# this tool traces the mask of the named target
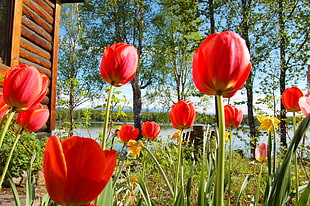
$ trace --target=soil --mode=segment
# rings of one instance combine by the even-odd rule
[[[11,188],[2,188],[2,189],[0,193],[0,205],[3,206],[16,206],[13,194]],[[41,205],[41,201],[43,196],[46,192],[45,186],[41,185],[37,185],[35,194],[36,194],[35,200],[33,206],[39,206]],[[26,190],[24,186],[18,186],[17,189],[19,194],[19,198],[22,206],[25,205],[26,205]]]
[[[36,171],[36,178],[35,195],[35,199],[33,205],[34,206],[40,206],[42,198],[46,192],[45,183],[42,171],[38,171],[37,173]],[[4,183],[2,188],[0,192],[0,206],[16,206],[15,201],[13,193],[11,188],[10,188],[8,183]],[[20,201],[22,206],[26,205],[26,190],[25,177],[22,177],[22,180],[16,181],[20,183],[15,183],[19,196]]]

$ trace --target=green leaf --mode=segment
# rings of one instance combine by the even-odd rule
[[[183,188],[181,188],[179,193],[178,194],[177,198],[174,204],[174,206],[184,206],[184,195]]]
[[[32,206],[35,199],[35,190],[36,182],[35,178],[32,174],[32,166],[36,158],[36,153],[34,153],[30,162],[30,166],[28,171],[27,172],[26,190],[26,206]]]
[[[245,189],[247,185],[250,180],[250,179],[254,177],[254,175],[250,174],[249,176],[248,174],[243,182],[242,186],[241,187],[238,195],[235,201],[234,206],[237,206],[241,196]]]
[[[113,194],[112,183],[112,179],[110,179],[110,180],[104,189],[101,193],[97,198],[95,201],[95,203],[96,205],[113,206]]]
[[[200,180],[198,192],[198,205],[202,206],[206,205],[204,204],[205,200],[205,185],[204,170],[202,169],[200,177]]]
[[[270,198],[268,198],[268,205],[281,205],[285,204],[284,200],[287,199],[288,193],[287,195],[288,186],[289,188],[290,176],[290,165],[292,158],[293,154],[295,153],[302,138],[309,127],[310,123],[310,115],[308,115],[301,123],[296,131],[296,132],[289,148],[284,158],[282,163],[278,169],[277,169],[274,180],[271,186],[272,186],[270,193]]]
[[[187,182],[186,193],[187,201],[187,205],[190,206],[191,204],[191,193],[193,178],[193,173],[195,166],[195,161],[193,161],[193,167],[192,165],[190,175]]]
[[[15,204],[17,206],[21,206],[20,198],[15,184],[14,183],[10,174],[9,175],[9,171],[7,174],[8,178],[9,181],[11,186],[14,198]]]
[[[146,185],[145,185],[143,180],[139,178],[139,180],[137,182],[138,185],[140,190],[145,202],[146,202],[146,205],[151,206],[152,206],[151,198],[150,197],[148,191],[146,187]]]
[[[297,206],[302,206],[307,205],[308,201],[309,201],[310,191],[310,183],[308,183],[308,185],[305,190],[302,194],[298,201]]]

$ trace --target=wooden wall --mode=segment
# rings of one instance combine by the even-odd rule
[[[20,64],[34,65],[41,73],[45,74],[49,77],[50,83],[48,93],[41,103],[48,107],[50,110],[50,118],[43,132],[51,133],[50,132],[55,129],[56,119],[56,86],[57,76],[58,54],[58,45],[60,16],[60,8],[61,0],[15,0],[14,9],[12,33],[12,39],[11,58],[10,65],[6,65],[0,64],[0,76],[4,76],[6,70]],[[84,1],[82,0],[64,0],[64,3],[74,3]]]

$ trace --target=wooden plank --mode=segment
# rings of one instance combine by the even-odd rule
[[[46,30],[41,27],[27,17],[25,16],[23,16],[22,19],[22,24],[29,28],[31,30],[37,33],[47,40],[51,42],[52,40],[52,35],[51,37],[50,33],[46,32]]]
[[[49,60],[51,60],[51,56],[50,52],[49,52],[34,44],[26,39],[22,37],[21,38],[20,46],[28,50],[45,58]]]
[[[53,29],[53,28],[52,24],[49,23],[37,14],[27,6],[28,5],[23,4],[23,14],[27,16],[28,18],[32,20],[37,24],[47,31],[48,33],[52,33]]]
[[[9,67],[4,64],[1,64],[0,62],[0,77],[4,77],[6,73],[6,71],[10,69],[10,67]],[[3,87],[3,80],[0,80],[0,87]]]
[[[44,58],[43,57],[29,51],[21,47],[20,48],[20,57],[22,57],[30,61],[40,65],[46,68],[50,69],[51,67],[51,62],[48,60]]]
[[[83,3],[86,1],[84,0],[63,0],[60,2],[65,3]]]
[[[35,63],[25,59],[21,57],[20,58],[20,64],[23,64],[35,66],[41,73],[45,74],[49,77],[51,77],[51,72],[50,70]]]
[[[57,79],[58,59],[58,55],[59,39],[60,19],[61,10],[60,6],[61,2],[60,0],[56,0],[55,9],[55,15],[54,20],[55,18],[54,27],[54,36],[53,45],[54,45],[53,49],[52,72],[50,98],[50,106],[49,104],[50,110],[50,116],[49,127],[50,131],[54,130],[56,127],[56,91]]]
[[[307,77],[308,91],[309,96],[310,94],[310,65],[308,65],[308,70]]]
[[[32,0],[23,0],[25,5],[26,5],[32,10],[45,20],[49,23],[52,24],[53,24],[54,21],[52,16],[47,12],[45,10]]]
[[[22,36],[23,36],[29,40],[33,42],[39,46],[47,50],[48,51],[52,51],[52,43],[43,38],[39,35],[33,31],[27,28],[26,26],[22,25],[21,28],[21,32]]]
[[[48,0],[44,0],[50,7],[54,9],[55,7],[55,5],[52,1]]]
[[[12,31],[12,42],[11,57],[11,61],[10,66],[13,67],[19,64],[19,51],[21,32],[22,10],[23,0],[16,0],[14,6],[14,17]]]
[[[43,0],[34,0],[35,4],[36,3],[45,10],[48,14],[52,16],[54,15],[54,11],[52,7],[46,2]]]

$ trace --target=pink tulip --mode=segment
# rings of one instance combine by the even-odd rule
[[[263,142],[265,143],[260,143],[258,147],[255,150],[255,157],[257,161],[262,162],[266,162],[268,161],[267,154],[268,149],[267,151],[268,146],[267,143]]]
[[[304,96],[300,98],[299,101],[299,105],[301,110],[306,116],[310,114],[310,97],[306,96]]]

